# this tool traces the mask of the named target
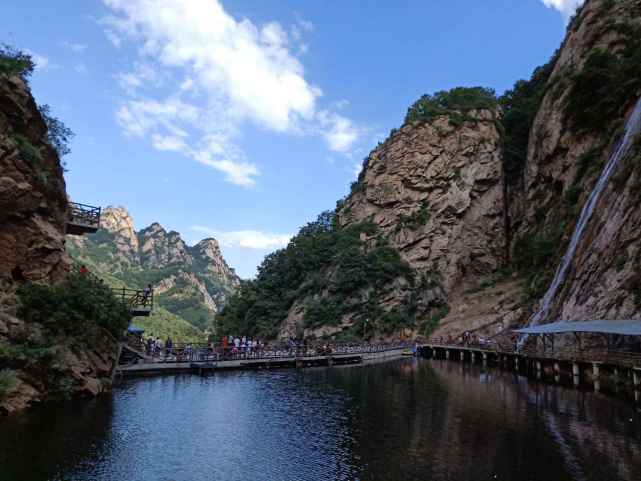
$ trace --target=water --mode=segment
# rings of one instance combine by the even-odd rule
[[[407,359],[373,366],[253,372],[228,372],[205,377],[187,376],[129,380],[110,396],[85,404],[52,409],[0,424],[0,480],[7,481],[142,481],[252,480],[262,481],[363,480],[397,480],[468,481],[502,480],[609,481],[641,479],[641,415],[629,404],[590,393],[532,383],[512,373],[445,361]]]
[[[588,222],[599,199],[613,172],[616,168],[620,160],[626,156],[635,138],[641,131],[641,97],[626,123],[624,136],[606,164],[596,184],[582,210],[567,249],[555,274],[553,281],[541,301],[539,308],[530,319],[529,326],[535,326],[547,318],[553,300],[565,280],[568,270],[572,263],[578,245],[585,231]],[[526,336],[520,340],[520,346],[525,342]]]

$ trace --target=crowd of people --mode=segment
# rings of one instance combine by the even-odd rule
[[[229,354],[236,355],[242,354],[249,355],[263,351],[265,349],[266,345],[264,341],[258,338],[253,338],[246,336],[242,336],[242,337],[230,335],[222,336],[220,345],[222,349],[222,353],[225,355]]]

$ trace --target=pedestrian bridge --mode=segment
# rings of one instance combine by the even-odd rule
[[[410,354],[407,343],[356,344],[329,344],[291,348],[285,345],[274,345],[250,351],[243,351],[233,348],[226,348],[219,344],[178,344],[169,349],[165,348],[150,354],[141,343],[134,345],[130,344],[122,350],[130,352],[125,356],[129,362],[123,363],[123,356],[116,374],[122,377],[167,373],[194,372],[201,374],[208,371],[232,369],[268,369],[288,367],[296,367],[329,366],[345,364],[356,364],[391,358],[399,358],[405,353]],[[131,358],[131,352],[137,353],[136,359]]]

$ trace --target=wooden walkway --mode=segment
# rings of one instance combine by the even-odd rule
[[[223,358],[212,353],[208,355],[203,355],[199,353],[192,354],[189,359],[171,358],[167,360],[160,359],[150,362],[146,360],[133,364],[119,366],[116,370],[117,377],[131,377],[162,374],[187,373],[195,373],[202,374],[206,372],[225,370],[293,368],[301,368],[317,366],[328,366],[365,363],[375,361],[402,357],[403,353],[409,349],[404,345],[370,345],[366,348],[360,349],[354,349],[349,352],[334,352],[330,354],[320,355],[310,352],[289,353],[278,351],[264,351],[262,355],[248,356],[239,356],[235,359]]]
[[[629,384],[634,392],[635,401],[641,402],[641,354],[629,352],[566,348],[554,350],[526,349],[521,350],[499,345],[488,346],[474,345],[450,345],[435,340],[419,345],[416,352],[423,357],[475,363],[480,362],[484,365],[492,364],[534,376],[538,379],[548,377],[556,382],[561,382],[563,378],[571,378],[573,384],[578,387],[583,384],[591,384],[595,391],[601,391],[603,381],[616,387]]]

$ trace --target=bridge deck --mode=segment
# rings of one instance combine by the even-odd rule
[[[627,368],[641,368],[641,353],[589,349],[567,348],[545,351],[527,348],[519,351],[509,348],[498,346],[492,348],[472,345],[453,345],[438,343],[425,343],[418,346],[419,349],[435,349],[459,352],[470,352],[495,356],[512,356],[526,359],[593,364],[597,363]]]
[[[146,362],[118,367],[116,373],[123,377],[130,377],[153,374],[189,372],[209,370],[253,369],[279,367],[303,367],[323,365],[358,363],[391,358],[400,358],[406,349],[405,347],[395,347],[390,349],[366,352],[337,353],[328,355],[298,355],[253,357],[234,359],[218,360],[210,358],[180,362]]]

